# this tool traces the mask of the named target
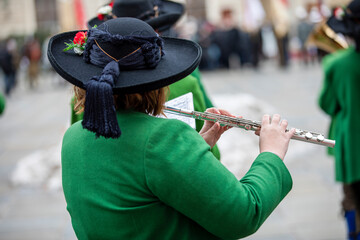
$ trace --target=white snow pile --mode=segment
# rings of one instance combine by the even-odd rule
[[[43,187],[50,190],[57,190],[61,189],[61,162],[60,158],[61,154],[61,145],[60,145],[43,150],[37,150],[30,154],[19,160],[14,171],[11,176],[11,183],[15,186]]]
[[[239,179],[247,172],[259,152],[259,146],[258,148],[259,139],[257,135],[255,135],[253,131],[248,131],[238,128],[233,128],[225,132],[217,143],[221,153],[221,162]],[[236,116],[242,116],[244,119],[251,120],[261,121],[263,114],[271,114],[275,112],[275,109],[270,105],[265,102],[251,95],[240,93],[242,94],[224,95],[216,95],[212,96],[213,103],[219,108],[229,111],[232,114]]]

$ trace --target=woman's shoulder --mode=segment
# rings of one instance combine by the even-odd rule
[[[195,131],[191,126],[184,122],[180,120],[176,119],[168,118],[165,114],[165,116],[162,115],[158,117],[149,116],[149,121],[152,126],[152,129],[160,129],[158,130],[167,129],[177,130],[186,131]]]
[[[160,142],[159,137],[164,139],[175,138],[185,135],[195,137],[193,138],[201,137],[196,130],[192,128],[189,124],[177,119],[172,119],[165,116],[160,116],[156,117],[148,115],[145,120],[136,125],[140,126],[141,131],[150,138],[155,137]]]
[[[77,122],[76,122],[71,125],[70,126],[66,131],[64,135],[64,138],[70,138],[70,139],[74,138],[78,135],[80,131],[85,131],[85,129],[83,129],[81,122],[83,121],[81,120]]]

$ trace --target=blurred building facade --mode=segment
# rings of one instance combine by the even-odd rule
[[[0,0],[0,19],[3,23],[0,33],[0,39],[15,35],[31,35],[38,31],[45,31],[51,34],[58,32],[78,29],[86,27],[85,22],[96,14],[97,9],[102,5],[110,1],[108,0]],[[196,18],[206,20],[216,24],[220,21],[222,12],[226,9],[231,9],[235,18],[235,22],[240,24],[241,20],[241,13],[244,6],[243,1],[235,0],[174,0],[186,4],[187,14]],[[309,2],[319,2],[319,0],[287,0],[291,10],[297,6]],[[346,4],[351,0],[323,0],[323,2],[331,7],[337,5]],[[268,2],[273,0],[264,0]]]
[[[199,0],[204,8],[205,12],[204,16],[205,16],[207,20],[214,24],[218,24],[221,20],[221,16],[223,11],[227,9],[231,9],[234,17],[234,21],[239,25],[241,25],[243,20],[243,15],[246,4],[245,5],[246,0],[220,0],[222,1],[216,0]],[[295,11],[296,7],[300,6],[304,6],[309,3],[316,4],[320,4],[322,3],[328,6],[330,9],[336,6],[342,5],[346,5],[352,0],[278,0],[284,2],[288,5],[288,9],[290,13],[290,15],[295,17]],[[276,0],[261,0],[264,8],[268,15],[270,15],[268,9],[270,2]],[[188,0],[188,2],[197,2],[198,0]],[[196,11],[197,14],[201,11]],[[293,18],[293,21],[296,21],[295,18]]]
[[[52,34],[57,32],[73,30],[85,27],[84,22],[95,15],[98,7],[107,2],[106,0],[0,0],[0,18],[2,22],[2,31],[0,31],[0,39],[3,39],[9,36],[28,36],[40,31]]]

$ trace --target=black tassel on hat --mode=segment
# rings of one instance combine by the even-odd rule
[[[86,85],[86,96],[84,117],[82,123],[83,127],[93,132],[95,132],[97,137],[102,136],[106,138],[116,138],[120,137],[121,133],[120,129],[117,122],[115,104],[114,106],[113,92],[112,88],[113,88],[115,81],[118,77],[120,73],[120,71],[118,63],[114,61],[110,61],[105,67],[101,75],[99,76],[94,76]]]
[[[162,50],[163,44],[163,40],[158,37],[158,35],[150,37],[124,36],[110,33],[101,29],[93,28],[88,33],[88,40],[83,55],[84,61],[99,66],[105,66],[100,76],[94,76],[85,84],[86,94],[84,117],[82,123],[83,127],[95,133],[97,137],[102,136],[106,138],[116,138],[120,137],[121,133],[116,116],[116,112],[113,95],[113,88],[120,74],[120,69],[133,69],[154,68],[160,61],[163,54]],[[129,46],[133,44],[139,47],[132,52],[119,59],[111,56],[112,53],[119,52],[117,48],[112,48],[108,53],[99,45],[97,41],[104,43],[111,43],[111,46]]]

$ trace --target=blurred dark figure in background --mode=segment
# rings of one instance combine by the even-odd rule
[[[258,68],[259,66],[260,59],[263,55],[262,48],[262,37],[260,29],[259,31],[253,32],[250,33],[250,41],[252,53],[251,58],[252,56],[251,61],[252,65],[254,68]]]
[[[277,45],[278,49],[278,54],[279,66],[283,68],[287,67],[289,63],[289,39],[290,23],[290,19],[288,7],[289,5],[288,0],[274,0],[270,1],[266,0],[261,0],[263,6],[266,13],[268,19],[271,23],[276,40]]]
[[[28,58],[29,62],[28,71],[28,76],[29,80],[30,88],[34,88],[38,84],[38,80],[40,68],[40,62],[42,55],[41,47],[39,42],[38,39],[34,38],[30,38],[26,44],[25,43],[24,55]]]
[[[329,135],[336,140],[336,145],[333,152],[328,152],[335,155],[335,176],[337,181],[343,183],[344,197],[342,203],[345,218],[348,225],[348,240],[355,240],[360,239],[360,153],[359,149],[360,141],[360,129],[359,125],[360,119],[360,70],[359,66],[360,58],[360,0],[354,0],[348,5],[346,9],[339,8],[335,11],[333,16],[327,21],[327,25],[337,33],[340,33],[350,38],[355,42],[355,46],[352,46],[344,50],[340,50],[332,54],[328,55],[323,59],[324,77],[323,89],[320,94],[319,101],[320,106],[331,118],[331,122]]]
[[[242,10],[241,17],[242,15],[241,24],[241,29],[239,29],[239,34],[238,49],[241,67],[245,66],[248,64],[257,69],[259,65],[260,58],[264,57],[262,49],[263,47],[262,42],[262,28],[264,23],[265,17],[265,12],[263,6],[259,0],[247,0],[242,2]]]
[[[219,65],[219,60],[221,53],[220,49],[219,49],[218,45],[213,42],[213,34],[216,28],[216,27],[207,21],[203,21],[203,22],[199,24],[199,29],[197,38],[199,44],[202,48],[202,56],[201,61],[199,66],[200,70],[212,70],[216,69]]]
[[[213,32],[213,42],[219,47],[220,51],[219,67],[229,69],[230,67],[230,62],[229,62],[231,54],[236,54],[237,44],[239,38],[238,29],[236,28],[234,23],[231,9],[226,9],[222,11],[222,15],[221,24],[217,30]]]
[[[10,38],[2,44],[1,43],[0,50],[0,67],[2,70],[4,74],[5,87],[4,91],[6,96],[9,96],[16,84],[16,72],[17,70],[14,62],[15,60],[14,52],[16,48],[16,44],[15,40]]]
[[[241,68],[242,67],[243,67],[251,64],[253,57],[252,59],[252,54],[251,39],[250,35],[246,32],[239,29],[238,32],[238,40],[236,45],[236,49],[239,59]]]

